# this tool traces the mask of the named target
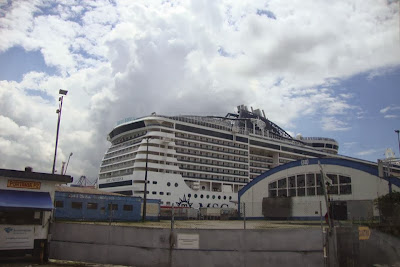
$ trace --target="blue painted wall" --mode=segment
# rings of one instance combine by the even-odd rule
[[[140,221],[142,218],[141,210],[142,198],[138,197],[120,196],[90,194],[63,192],[59,192],[55,191],[55,208],[54,215],[56,220],[96,221]],[[160,205],[160,200],[148,199],[146,203],[151,203]],[[81,208],[72,208],[72,202],[82,203]],[[88,203],[93,203],[97,204],[97,209],[88,209]],[[146,220],[159,220],[159,216],[146,216]],[[131,205],[133,210],[124,210],[124,205]],[[57,207],[57,202],[62,201],[64,207]],[[117,209],[110,209],[108,205],[113,205]]]

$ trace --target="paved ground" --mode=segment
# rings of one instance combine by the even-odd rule
[[[244,229],[244,223],[246,225],[246,229],[267,229],[290,228],[302,228],[317,227],[321,227],[321,226],[319,221],[276,221],[256,220],[246,221],[246,223],[242,221],[236,220],[229,220],[225,221],[215,220],[180,220],[174,222],[174,228],[179,229]],[[149,221],[144,223],[140,222],[132,222],[128,223],[124,222],[119,223],[117,222],[112,222],[111,225],[131,226],[136,227],[163,228],[171,228],[171,221],[164,220],[157,222],[151,222]],[[94,224],[110,225],[110,223],[95,222]],[[322,225],[326,226],[325,221]]]
[[[30,260],[15,260],[11,261],[0,261],[0,266],[3,267],[125,267],[121,265],[96,264],[77,262],[68,261],[54,260],[49,260],[49,262],[44,264],[34,263],[28,261]]]

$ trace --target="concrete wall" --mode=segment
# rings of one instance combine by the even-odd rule
[[[348,226],[346,227],[338,227],[335,229],[336,237],[336,241],[333,240],[334,235],[328,235],[329,244],[328,249],[330,266],[334,267],[338,266],[343,267],[362,266],[400,266],[400,239],[395,237],[373,229],[370,229],[370,235],[367,239],[359,240],[359,231],[358,226]],[[337,252],[337,258],[333,257]]]
[[[170,229],[138,228],[132,227],[62,223],[58,222],[52,225],[52,239],[50,245],[50,258],[55,259],[136,266],[248,266],[323,266],[323,261],[321,232],[319,228],[299,229],[238,230],[213,230],[177,229],[171,234]],[[190,234],[198,237],[198,249],[184,249],[178,240],[184,234]]]

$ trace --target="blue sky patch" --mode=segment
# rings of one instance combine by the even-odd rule
[[[4,80],[21,82],[24,74],[33,71],[40,72],[44,72],[50,75],[53,75],[57,73],[57,69],[54,67],[48,67],[45,63],[44,59],[40,51],[26,51],[21,47],[17,46],[11,48],[4,52],[0,54],[0,80]]]
[[[256,14],[260,16],[267,16],[268,18],[276,20],[277,19],[275,15],[272,11],[266,10],[258,9]]]

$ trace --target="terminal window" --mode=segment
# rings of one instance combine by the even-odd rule
[[[82,209],[82,202],[72,202],[71,204],[71,208],[76,209]]]

